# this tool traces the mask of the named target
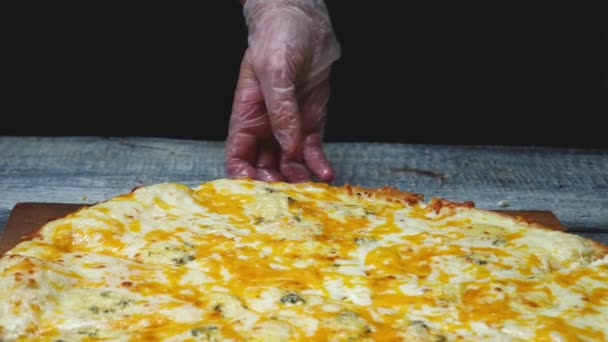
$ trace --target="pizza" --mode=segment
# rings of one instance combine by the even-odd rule
[[[0,341],[14,341],[461,341],[608,341],[608,247],[575,235],[551,230],[528,221],[475,208],[471,202],[457,203],[435,197],[426,203],[420,195],[391,188],[371,189],[315,183],[294,184],[222,179],[206,182],[195,188],[173,183],[145,186],[47,223],[0,258]]]

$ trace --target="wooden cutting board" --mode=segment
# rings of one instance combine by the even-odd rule
[[[13,209],[4,230],[3,236],[0,239],[0,255],[11,249],[20,241],[22,237],[36,230],[46,223],[54,219],[60,218],[78,209],[88,205],[89,204],[65,203],[49,203],[25,202],[16,204]],[[557,217],[550,211],[534,210],[528,210],[524,211],[516,210],[497,210],[496,212],[504,213],[514,216],[519,216],[556,230],[566,231],[565,227],[561,224]]]

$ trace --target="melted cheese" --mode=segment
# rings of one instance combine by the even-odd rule
[[[387,198],[366,196],[321,184],[264,183],[247,180],[216,180],[192,189],[175,183],[145,187],[46,224],[32,239],[21,243],[0,259],[0,341],[56,340],[83,341],[99,339],[127,341],[312,340],[444,341],[449,340],[530,341],[599,341],[608,340],[608,257],[603,257],[586,239],[559,232],[551,232],[482,210],[453,207],[439,209],[420,203],[405,203]]]

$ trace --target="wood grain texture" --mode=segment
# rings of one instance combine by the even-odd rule
[[[48,222],[55,219],[60,218],[81,208],[88,204],[68,203],[50,203],[28,202],[26,203],[17,203],[13,209],[4,230],[3,235],[0,235],[0,255],[14,247],[22,238],[38,229]],[[545,211],[497,211],[508,215],[517,216],[542,224],[550,228],[561,231],[566,230],[553,213]]]
[[[328,157],[335,165],[337,173],[336,185],[349,184],[373,187],[388,185],[407,191],[422,193],[428,198],[435,196],[455,201],[473,200],[478,208],[490,209],[531,210],[549,210],[556,214],[567,228],[608,228],[608,151],[574,149],[384,144],[364,143],[325,144]],[[223,142],[215,142],[150,138],[46,137],[0,137],[0,227],[4,226],[10,210],[17,202],[98,202],[129,191],[135,186],[172,181],[194,186],[201,182],[223,177]],[[499,206],[499,201],[505,201],[506,207]],[[603,233],[593,233],[601,237]]]

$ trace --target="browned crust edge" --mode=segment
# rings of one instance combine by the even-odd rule
[[[363,196],[370,198],[374,198],[383,199],[389,202],[399,202],[410,205],[414,205],[418,204],[424,200],[424,195],[418,193],[403,191],[394,187],[368,188],[346,184],[345,186],[332,187],[335,189],[341,190],[347,193],[348,195]],[[459,202],[454,202],[441,198],[433,197],[426,206],[426,210],[431,210],[438,213],[444,208],[472,208],[475,206],[473,201]]]
[[[531,219],[526,218],[519,216],[513,216],[506,214],[477,208],[475,209],[479,210],[499,216],[503,218],[507,218],[515,221],[519,223],[523,223],[532,228],[536,228],[544,230],[553,231],[558,231],[547,226],[539,223]]]
[[[333,187],[345,192],[350,195],[361,196],[365,196],[369,198],[376,198],[383,199],[390,202],[399,202],[410,205],[416,205],[425,199],[422,194],[404,191],[393,187],[371,188],[367,188],[346,184],[348,185]],[[455,209],[464,210],[468,210],[481,211],[487,214],[494,215],[514,221],[520,224],[524,224],[529,228],[534,228],[549,231],[554,231],[572,235],[576,235],[571,233],[558,231],[535,221],[518,216],[517,218],[509,215],[484,209],[476,208],[474,202],[470,201],[462,202],[456,202],[441,198],[433,197],[425,206],[426,210],[438,213],[443,209],[447,209],[453,212]],[[592,239],[581,237],[591,245],[595,252],[596,259],[601,259],[608,254],[608,246]]]
[[[395,187],[369,188],[347,184],[339,186],[328,185],[324,183],[316,183],[312,182],[308,184],[322,184],[327,187],[340,191],[352,196],[383,199],[389,202],[398,202],[412,206],[421,203],[424,199],[424,195],[418,193],[403,191]],[[474,202],[470,201],[462,202],[456,202],[441,198],[434,197],[425,205],[425,209],[437,213],[445,209],[452,211],[456,209],[465,210],[474,210],[481,211],[487,214],[494,215],[514,221],[518,223],[524,223],[530,228],[534,228],[551,231],[555,230],[531,220],[520,217],[515,217],[505,214],[483,209],[476,208]],[[608,246],[592,239],[582,238],[590,243],[598,256],[598,259],[608,254]],[[94,205],[107,202],[115,198],[128,195],[143,187],[144,186],[136,186],[130,192],[118,195],[105,201],[100,202],[88,207],[82,208],[72,213],[56,219],[56,220],[63,219],[76,214],[83,210],[93,207]],[[46,225],[46,224],[35,231],[25,235],[20,242],[31,240],[35,238]],[[10,252],[10,250],[0,256],[1,257]],[[561,233],[571,234],[566,231]]]
[[[366,188],[347,184],[340,187],[332,187],[335,189],[341,190],[352,196],[357,196],[359,197],[364,196],[370,198],[379,198],[391,202],[399,202],[411,205],[415,205],[424,199],[423,195],[411,192],[402,191],[393,187],[371,188]]]
[[[519,216],[515,217],[505,214],[497,212],[476,208],[473,210],[478,210],[487,213],[505,218],[516,221],[516,222],[526,224],[529,228],[533,228],[550,231],[558,232],[571,235],[577,235],[567,232],[559,231],[538,223],[533,220],[527,219]],[[601,243],[597,241],[587,238],[581,237],[591,245],[595,251],[596,259],[600,259],[608,254],[608,246]]]

